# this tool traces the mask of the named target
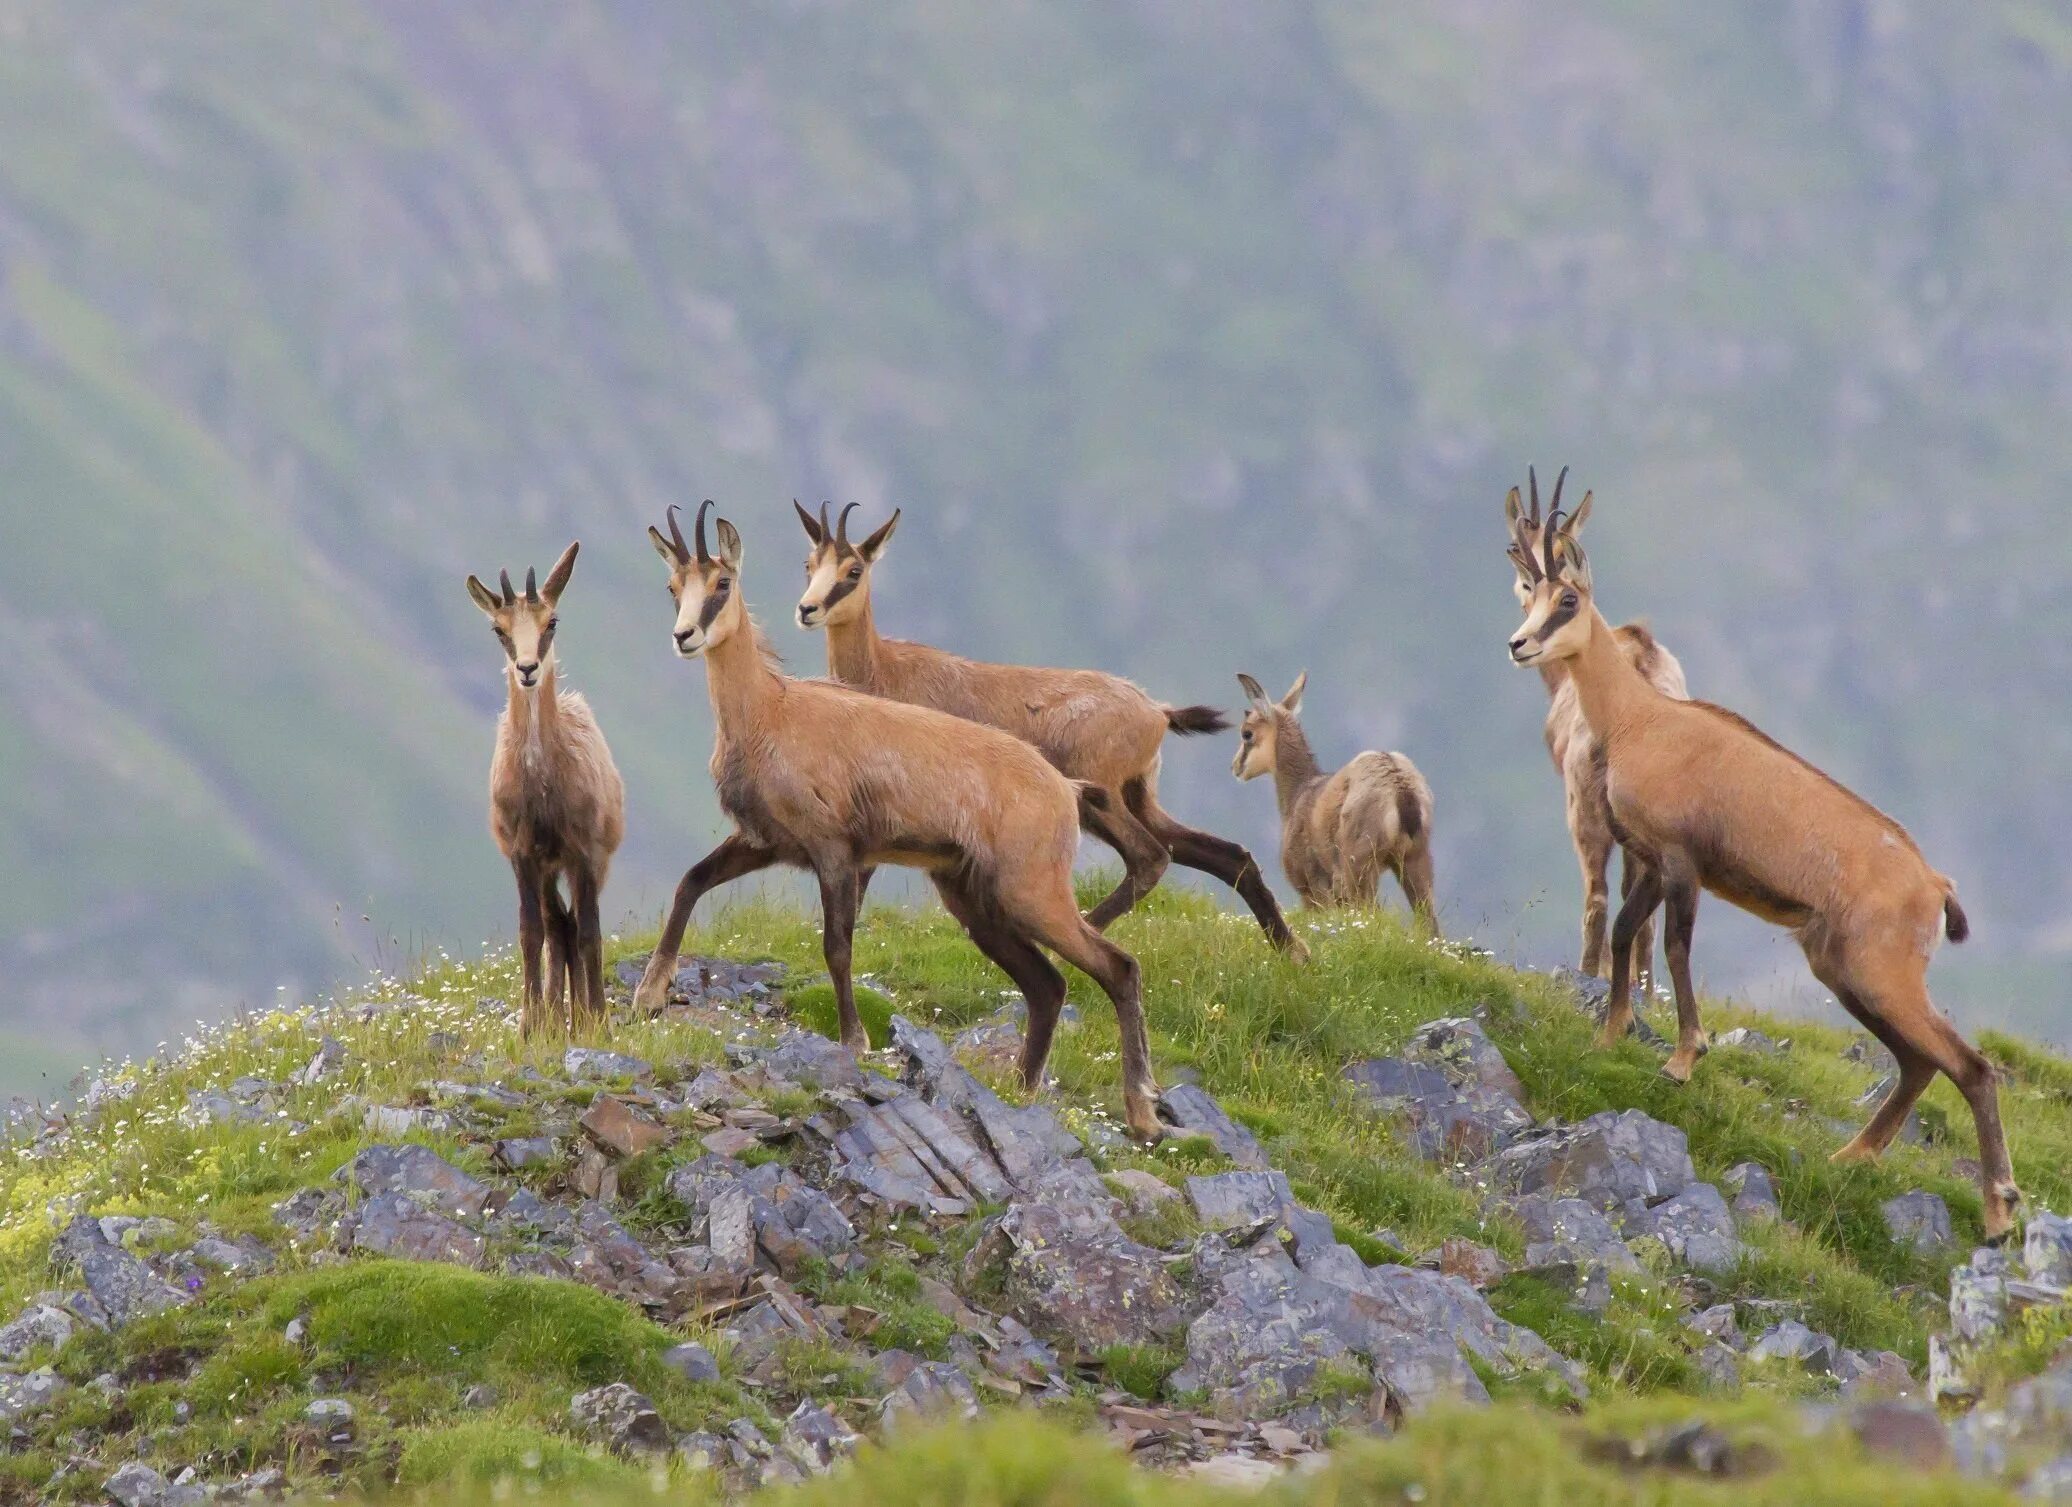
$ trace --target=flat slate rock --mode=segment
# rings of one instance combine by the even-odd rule
[[[1218,1150],[1236,1164],[1247,1169],[1263,1170],[1269,1165],[1265,1152],[1252,1132],[1232,1119],[1207,1093],[1196,1085],[1180,1084],[1164,1090],[1158,1100],[1157,1111],[1161,1119],[1184,1134],[1207,1137]]]
[[[336,1173],[337,1180],[370,1195],[401,1194],[442,1213],[464,1219],[481,1216],[491,1194],[488,1186],[419,1144],[375,1145],[365,1149]]]
[[[77,1268],[88,1292],[112,1325],[122,1326],[147,1315],[185,1304],[188,1297],[166,1282],[140,1257],[109,1242],[99,1223],[83,1215],[72,1222],[54,1245],[53,1260],[60,1269]]]
[[[1577,1196],[1604,1208],[1621,1207],[1637,1199],[1650,1202],[1680,1193],[1696,1180],[1685,1133],[1638,1110],[1602,1112],[1574,1125],[1518,1142],[1497,1154],[1485,1167],[1492,1187],[1517,1193],[1551,1192]]]

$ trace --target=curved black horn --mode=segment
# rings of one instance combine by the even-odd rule
[[[501,570],[500,575],[500,582],[503,599],[506,606],[515,604],[516,596],[508,570]]]
[[[1543,579],[1552,582],[1556,577],[1555,544],[1564,517],[1558,508],[1549,515],[1542,539]]]
[[[679,561],[687,563],[691,558],[690,549],[685,540],[677,518],[680,505],[672,504],[668,510],[667,515],[673,546]]]
[[[854,553],[853,547],[849,543],[846,532],[847,519],[851,513],[860,507],[860,503],[853,502],[844,507],[838,518],[836,539],[838,550],[844,554]]]
[[[831,502],[823,500],[820,511],[820,524],[823,540],[831,540],[833,536],[833,528],[830,519]]]
[[[1568,468],[1565,464],[1557,477],[1551,499],[1551,509],[1555,512],[1560,511],[1560,502],[1563,486]]]
[[[1530,498],[1530,505],[1526,521],[1532,528],[1537,529],[1539,525],[1541,504],[1537,488],[1536,471],[1529,465],[1528,471]]]
[[[529,567],[527,571],[525,597],[528,603],[537,604],[539,600],[535,568]]]
[[[694,528],[694,537],[696,557],[701,564],[709,564],[714,563],[708,549],[705,519],[708,511],[716,505],[712,499],[706,499],[701,504],[695,519]]]

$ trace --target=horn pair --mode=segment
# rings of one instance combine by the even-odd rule
[[[673,546],[680,560],[688,562],[694,558],[702,565],[711,565],[715,563],[708,550],[706,528],[706,513],[716,505],[712,499],[706,499],[700,506],[695,518],[693,539],[695,545],[687,544],[677,518],[680,505],[671,504],[667,515]]]
[[[508,569],[499,572],[502,598],[505,606],[515,606],[518,598],[513,586]],[[536,605],[540,603],[536,579],[536,570],[528,567],[524,594],[524,598],[528,604]]]

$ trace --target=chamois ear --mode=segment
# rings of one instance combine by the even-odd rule
[[[1253,707],[1263,713],[1271,709],[1271,703],[1262,686],[1255,678],[1244,672],[1239,672],[1236,678]]]
[[[719,561],[730,569],[739,570],[742,558],[742,540],[736,528],[724,518],[716,520],[719,543]]]
[[[650,542],[658,554],[671,569],[672,573],[683,563],[671,541],[656,528],[650,525],[648,532]]]
[[[868,563],[874,563],[882,552],[895,530],[902,512],[896,508],[894,513],[888,521],[865,539],[858,549],[859,555]]]
[[[1586,491],[1585,495],[1568,521],[1565,531],[1572,538],[1579,535],[1589,514],[1595,492]]]
[[[816,547],[825,542],[825,533],[820,523],[794,498],[794,508],[809,539]]]
[[[466,586],[471,597],[481,610],[493,617],[503,605],[501,598],[475,576],[471,574],[467,577]]]
[[[541,597],[550,608],[555,605],[565,589],[571,576],[580,546],[580,541],[574,541],[568,546],[551,570],[541,589]]]
[[[1306,669],[1299,673],[1289,692],[1280,701],[1280,709],[1291,716],[1299,713],[1302,697],[1306,688],[1307,674]]]
[[[1585,592],[1591,591],[1591,571],[1583,550],[1570,531],[1564,530],[1560,536],[1559,571],[1562,577]]]

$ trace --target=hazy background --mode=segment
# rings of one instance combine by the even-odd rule
[[[1535,677],[1504,662],[1513,609],[1499,505],[1530,459],[1597,490],[1592,559],[1608,611],[1651,618],[1701,694],[1732,705],[1903,819],[1962,888],[1978,937],[1936,974],[1957,1015],[2063,1038],[2072,961],[2072,738],[2063,697],[2072,663],[2072,14],[2054,0],[1739,4],[1165,0],[693,4],[452,0],[320,5],[4,0],[0,35],[0,1088],[50,1087],[93,1049],[145,1047],[195,1019],[510,934],[514,900],[483,820],[501,658],[459,583],[585,541],[560,640],[566,676],[592,697],[629,781],[632,825],[606,912],[649,922],[682,866],[716,838],[703,675],[669,656],[664,585],[641,534],[669,503],[719,497],[747,535],[747,591],[796,669],[818,672],[824,645],[789,626],[803,546],[789,498],[907,510],[877,587],[881,626],[983,656],[1117,668],[1169,699],[1235,704],[1238,667],[1281,687],[1304,665],[1319,752],[1403,748],[1438,788],[1441,892],[1451,927],[1541,963],[1571,959],[1578,898]],[[1274,854],[1271,794],[1233,785],[1221,739],[1169,746],[1168,804]],[[1708,903],[1697,953],[1711,985],[1813,1003],[1790,941]]]

